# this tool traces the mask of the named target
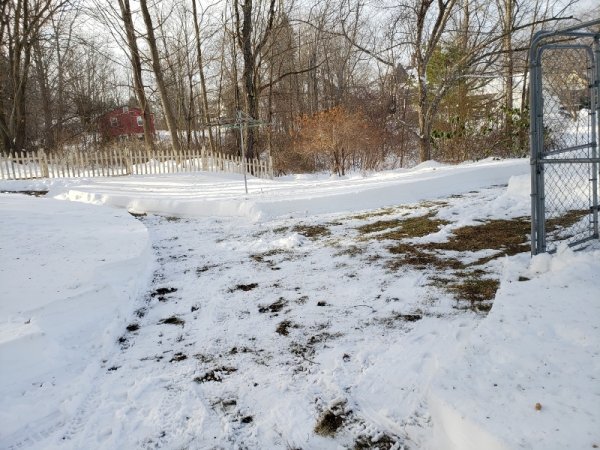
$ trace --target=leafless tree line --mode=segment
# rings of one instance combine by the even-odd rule
[[[576,0],[327,0],[316,2],[269,0],[131,0],[82,2],[78,0],[0,0],[0,152],[41,148],[54,152],[76,146],[105,146],[97,132],[97,117],[117,106],[138,106],[144,114],[144,140],[139,144],[151,149],[158,143],[150,130],[150,114],[156,115],[158,128],[167,130],[173,150],[197,146],[233,153],[240,152],[240,117],[253,119],[243,130],[245,154],[250,157],[273,157],[277,171],[331,170],[341,174],[350,169],[367,170],[411,164],[433,158],[457,161],[494,155],[504,156],[524,154],[527,147],[527,50],[533,34],[537,29],[559,27],[579,18],[598,16],[598,10],[576,14]]]

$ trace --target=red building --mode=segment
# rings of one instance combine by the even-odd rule
[[[122,106],[106,113],[98,119],[98,123],[99,131],[105,139],[112,139],[131,136],[139,138],[143,138],[143,122],[142,109],[135,107]],[[151,132],[154,136],[155,132],[154,115],[151,113],[150,122]]]

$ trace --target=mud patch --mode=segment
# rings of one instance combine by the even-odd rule
[[[339,403],[326,410],[320,415],[314,428],[314,432],[320,436],[331,437],[335,435],[339,429],[343,426],[347,419],[348,415],[345,411],[345,402]]]
[[[229,289],[229,292],[232,293],[236,291],[240,291],[247,292],[252,290],[258,287],[258,283],[252,283],[248,284],[239,284],[234,287]]]
[[[186,322],[182,319],[176,316],[170,316],[170,317],[163,319],[158,322],[160,324],[179,325],[183,327],[185,323]]]
[[[140,327],[139,324],[135,323],[130,323],[126,328],[127,331],[130,332],[134,332],[138,330],[139,330]]]

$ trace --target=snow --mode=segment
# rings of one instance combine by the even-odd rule
[[[124,317],[130,314],[131,302],[145,286],[150,258],[148,234],[143,226],[121,211],[48,199],[0,194],[0,230],[0,248],[3,256],[0,271],[2,298],[0,302],[0,366],[2,370],[2,382],[0,386],[0,442],[28,422],[33,423],[55,413],[59,403],[79,394],[86,381],[82,373],[91,363],[114,346],[115,328],[120,327]]]
[[[0,287],[0,448],[60,449],[169,448],[352,448],[360,443],[375,448],[446,449],[589,448],[599,444],[599,308],[595,285],[600,269],[600,251],[591,249],[576,253],[567,249],[530,259],[528,253],[494,259],[479,267],[501,284],[488,316],[457,308],[457,301],[433,278],[453,276],[453,270],[402,266],[390,271],[389,243],[358,232],[361,225],[431,215],[446,222],[429,235],[406,238],[403,242],[426,245],[446,242],[457,228],[491,219],[512,219],[530,214],[528,160],[485,161],[454,166],[428,162],[413,169],[337,178],[320,175],[290,176],[270,181],[250,178],[250,194],[244,195],[242,179],[236,175],[196,174],[62,180],[0,181],[0,190],[50,190],[45,199],[0,193]],[[315,424],[326,411],[336,411],[345,423],[330,435],[315,433]],[[445,253],[467,264],[495,255],[492,250]],[[148,215],[134,219],[127,211]]]
[[[491,312],[463,345],[459,357],[438,371],[430,395],[434,422],[439,425],[440,438],[444,448],[450,449],[591,448],[599,443],[600,417],[600,333],[597,319],[600,315],[596,282],[600,274],[600,251],[576,253],[564,246],[555,255],[541,254],[531,260],[525,255],[505,261],[502,286],[498,292]]]

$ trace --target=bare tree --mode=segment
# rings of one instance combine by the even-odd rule
[[[256,22],[264,5],[262,1],[258,0],[255,7],[252,0],[245,0],[240,4],[240,0],[234,0],[235,28],[235,36],[243,58],[243,71],[242,76],[244,88],[246,113],[254,119],[259,119],[259,107],[258,100],[260,57],[263,48],[267,43],[273,28],[276,12],[276,0],[269,0],[268,9],[265,14],[262,30]],[[246,128],[245,151],[247,158],[253,158],[258,155],[255,147],[257,139],[256,134],[256,128]]]
[[[140,0],[140,5],[143,18],[146,28],[146,37],[151,57],[152,68],[155,78],[156,83],[160,96],[164,114],[171,137],[172,146],[174,151],[179,152],[181,147],[179,138],[176,118],[170,100],[161,65],[161,59],[159,55],[153,22],[147,4],[147,0]]]
[[[15,0],[4,1],[0,7],[2,13],[0,21],[0,63],[2,67],[0,74],[0,140],[3,150],[8,151],[27,149],[28,144],[27,113],[26,107],[27,103],[28,87],[35,43],[41,39],[41,30],[57,12],[68,5],[68,0]]]

